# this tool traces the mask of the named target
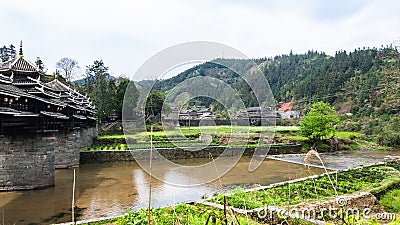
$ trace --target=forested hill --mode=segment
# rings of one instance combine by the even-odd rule
[[[267,78],[277,102],[294,101],[299,108],[313,101],[322,100],[334,104],[338,111],[367,115],[375,111],[380,114],[395,113],[400,110],[400,77],[400,55],[396,48],[388,47],[379,49],[371,49],[367,48],[354,50],[353,52],[339,51],[333,56],[314,51],[310,51],[304,54],[292,54],[277,56],[273,58],[267,58],[254,60]],[[252,96],[249,88],[238,75],[226,68],[215,63],[208,62],[189,69],[170,79],[158,81],[155,88],[162,91],[167,91],[186,79],[197,76],[211,76],[225,81],[238,91],[247,106],[253,106],[257,105]],[[241,60],[218,59],[237,62]]]

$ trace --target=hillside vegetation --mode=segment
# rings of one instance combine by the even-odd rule
[[[373,48],[357,49],[352,52],[338,51],[333,57],[322,52],[310,51],[304,54],[292,54],[254,60],[267,79],[277,102],[293,101],[297,103],[295,107],[302,109],[311,102],[321,100],[331,103],[342,113],[350,112],[354,114],[366,116],[373,113],[382,114],[396,114],[400,108],[400,91],[400,54],[395,48],[386,47],[381,49]],[[239,94],[247,106],[257,106],[257,101],[254,100],[249,88],[238,74],[220,64],[229,64],[240,63],[246,66],[251,64],[246,60],[219,59],[193,67],[174,77],[166,80],[161,80],[156,83],[155,88],[162,91],[167,92],[181,82],[186,79],[198,76],[210,76],[224,81],[232,86]],[[209,100],[205,105],[214,103]]]

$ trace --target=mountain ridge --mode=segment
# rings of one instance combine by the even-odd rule
[[[309,51],[303,54],[295,54],[281,55],[270,58],[262,58],[253,60],[267,79],[270,85],[277,103],[290,101],[297,103],[298,108],[304,109],[310,103],[319,100],[325,101],[335,106],[337,110],[343,113],[348,112],[356,114],[368,115],[372,113],[382,114],[387,113],[392,114],[400,111],[400,94],[396,91],[400,89],[400,54],[398,50],[391,46],[379,48],[371,48],[356,49],[351,52],[337,51],[334,56],[329,56],[323,52]],[[247,107],[257,106],[257,103],[251,95],[251,89],[238,74],[216,63],[218,60],[230,61],[242,61],[237,59],[219,59],[197,65],[171,78],[157,81],[153,88],[167,92],[185,79],[200,76],[210,76],[222,80],[230,85],[237,91],[244,101]]]

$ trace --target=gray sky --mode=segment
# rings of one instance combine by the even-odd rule
[[[3,0],[0,6],[0,45],[15,44],[18,48],[20,39],[24,44],[24,55],[33,62],[39,55],[51,73],[55,68],[56,62],[63,57],[75,58],[83,69],[97,59],[102,59],[110,69],[111,74],[118,76],[123,75],[131,77],[148,58],[167,47],[189,41],[213,41],[228,45],[241,51],[251,58],[268,57],[291,52],[303,53],[311,49],[333,54],[338,50],[353,50],[359,47],[377,47],[390,44],[400,37],[400,0],[349,0],[321,1],[313,0],[293,1],[221,0],[185,0],[150,0],[134,1],[112,0],[107,1],[91,0],[39,0],[29,1],[15,0],[9,1]]]

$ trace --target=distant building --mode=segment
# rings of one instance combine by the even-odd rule
[[[264,124],[267,125],[271,125],[275,119],[281,118],[281,117],[276,111],[272,111],[272,107],[251,107],[246,109],[240,110],[237,116],[237,120],[238,124],[244,125],[247,124],[251,125],[255,125],[255,126]]]
[[[183,110],[179,112],[179,119],[182,120],[193,120],[210,119],[214,119],[214,115],[213,114],[210,110],[209,108],[202,108],[198,110],[187,109],[189,110]]]
[[[282,103],[277,112],[281,117],[283,119],[293,119],[300,118],[300,111],[296,110],[292,110],[292,102],[285,102],[287,103]]]
[[[206,126],[212,125],[214,124],[210,121],[214,121],[215,117],[212,112],[209,108],[201,108],[197,110],[190,109],[186,110],[181,110],[178,115],[179,121],[179,125],[182,126],[199,126],[200,124]]]

